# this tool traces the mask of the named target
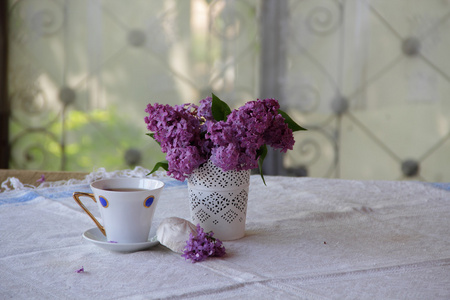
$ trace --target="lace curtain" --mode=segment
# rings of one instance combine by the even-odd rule
[[[175,104],[198,101],[213,92],[235,107],[248,100],[275,97],[296,120],[310,130],[296,134],[296,147],[288,154],[271,153],[266,165],[266,173],[300,176],[368,179],[450,181],[448,154],[450,150],[449,116],[450,68],[446,55],[450,40],[449,34],[450,1],[324,0],[283,1],[257,0],[191,0],[137,1],[9,0],[9,97],[12,110],[9,123],[10,168],[91,171],[102,166],[110,170],[141,166],[148,167],[162,158],[157,145],[145,136],[144,109],[148,102]]]

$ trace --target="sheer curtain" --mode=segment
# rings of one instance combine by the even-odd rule
[[[100,167],[118,169],[136,165],[149,167],[162,158],[157,145],[145,136],[144,109],[148,102],[175,104],[198,101],[213,92],[235,107],[248,100],[273,97],[279,99],[282,105],[308,132],[296,133],[296,147],[286,155],[271,153],[265,165],[266,173],[299,176],[369,179],[450,181],[450,135],[449,126],[450,64],[445,56],[450,43],[449,30],[450,2],[441,0],[291,0],[190,0],[141,1],[9,0],[9,98],[12,111],[9,123],[10,168],[79,170],[88,171]]]
[[[449,111],[450,65],[445,58],[450,42],[450,37],[447,33],[450,26],[450,1],[424,1],[349,0],[345,1],[290,1],[288,68],[286,79],[286,101],[292,110],[299,112],[298,118],[311,130],[299,139],[294,151],[286,159],[286,165],[311,176],[370,179],[448,181],[450,177],[448,154],[450,150]]]
[[[259,1],[205,1],[201,0],[127,1],[20,0],[10,2],[11,29],[10,34],[11,71],[9,81],[12,108],[10,142],[12,149],[11,168],[38,168],[72,170],[90,170],[95,167],[122,168],[138,164],[150,167],[154,162],[163,158],[156,144],[145,136],[144,110],[148,102],[175,104],[198,101],[214,92],[233,106],[256,97],[257,80],[258,24],[257,13]]]

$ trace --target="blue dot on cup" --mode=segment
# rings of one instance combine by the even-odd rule
[[[99,200],[101,205],[106,208],[106,206],[107,208],[109,204],[106,198],[102,196],[99,196]]]
[[[144,202],[144,206],[148,208],[149,207],[151,206],[154,200],[154,196],[153,195],[148,197],[147,197]]]

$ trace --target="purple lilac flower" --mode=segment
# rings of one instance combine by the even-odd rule
[[[153,132],[155,140],[160,143],[162,152],[167,154],[166,158],[169,164],[169,174],[175,178],[182,181],[196,168],[209,158],[210,148],[206,146],[209,142],[201,138],[201,121],[197,114],[198,106],[191,104],[179,105],[173,106],[156,104],[153,105],[149,104],[145,110],[149,115],[144,118],[147,125],[147,129]]]
[[[195,113],[197,107],[191,104],[179,105],[172,107],[168,105],[161,105],[157,103],[154,106],[148,105],[145,111],[150,115],[144,118],[147,125],[147,129],[155,133],[154,137],[161,145],[161,149],[165,154],[170,148],[185,147],[200,138],[200,122]],[[194,112],[189,110],[193,108]]]
[[[147,106],[145,111],[149,114],[145,119],[148,130],[154,132],[154,139],[160,143],[162,152],[167,154],[166,158],[168,162],[168,175],[182,181],[198,167],[209,159],[217,166],[225,171],[234,170],[238,171],[258,168],[258,150],[265,144],[284,152],[292,150],[295,142],[292,131],[285,122],[284,118],[278,113],[279,105],[278,101],[274,99],[266,99],[247,102],[245,105],[229,114],[226,121],[215,121],[212,115],[212,98],[208,97],[200,101],[199,107],[193,104],[178,105],[174,106],[156,104]]]
[[[292,131],[285,122],[284,118],[279,114],[274,117],[273,124],[264,134],[264,139],[268,145],[276,149],[280,149],[281,152],[285,153],[289,150],[292,150],[295,142]]]
[[[225,171],[232,170],[247,170],[257,167],[258,151],[262,145],[266,144],[284,152],[293,148],[294,141],[292,129],[289,129],[282,116],[278,113],[279,105],[275,99],[267,99],[248,102],[238,110],[233,110],[226,120],[214,123],[209,121],[208,125],[208,131],[206,135],[215,145],[211,153],[211,160]]]
[[[168,175],[178,180],[182,181],[186,178],[186,174],[190,174],[203,163],[207,161],[207,159],[201,155],[200,149],[195,146],[186,146],[188,147],[170,149],[167,153],[166,159],[169,162]]]
[[[223,257],[226,253],[225,247],[224,247],[222,242],[218,239],[213,238],[213,232],[205,233],[203,229],[198,223],[197,225],[197,235],[194,236],[191,232],[189,239],[186,243],[182,256],[187,260],[191,259],[192,263],[199,262],[204,260],[208,257]]]
[[[221,167],[225,171],[233,170],[239,163],[239,157],[240,153],[235,144],[230,143],[228,146],[222,147],[217,147],[212,149],[211,157],[211,161],[217,166]]]
[[[211,108],[212,104],[212,97],[208,97],[204,99],[203,98],[200,102],[200,105],[198,109],[198,115],[199,117],[203,117],[206,121],[213,121],[214,119],[213,117]]]

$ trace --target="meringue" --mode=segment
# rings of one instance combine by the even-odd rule
[[[173,251],[178,253],[182,253],[186,245],[186,241],[189,240],[191,232],[195,237],[197,234],[196,226],[190,222],[184,219],[176,217],[171,217],[163,219],[159,226],[156,233],[158,241],[163,245]]]

